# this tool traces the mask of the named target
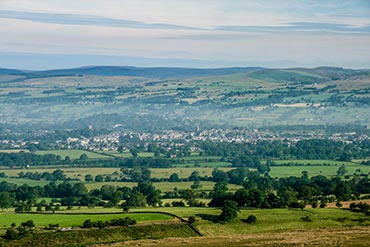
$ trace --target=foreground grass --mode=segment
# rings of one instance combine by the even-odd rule
[[[64,246],[85,246],[90,244],[103,243],[112,243],[120,241],[143,239],[159,239],[171,237],[179,237],[183,238],[195,236],[194,231],[185,224],[152,224],[154,225],[135,226],[124,228],[109,228],[100,230],[96,229],[90,230],[82,230],[66,232],[55,232],[39,233],[31,235],[16,241],[10,241],[0,240],[0,246],[5,247],[19,247],[24,246],[41,247]]]
[[[180,216],[186,218],[192,215],[196,217],[196,221],[195,225],[203,234],[208,236],[227,235],[234,235],[252,233],[256,233],[277,232],[298,229],[316,229],[326,227],[363,226],[370,226],[370,217],[360,213],[352,212],[348,210],[335,208],[315,209],[309,208],[303,210],[299,209],[245,209],[241,210],[237,219],[229,223],[225,224],[214,223],[213,221],[216,216],[220,214],[221,210],[216,208],[212,208],[170,207],[171,208],[151,209],[133,209],[132,212],[143,210],[148,211],[153,210],[158,210],[172,213]],[[247,224],[240,220],[245,219],[250,215],[255,215],[258,221],[254,224]],[[308,216],[311,222],[307,222],[301,219]]]
[[[310,229],[299,229],[274,233],[247,234],[228,236],[221,235],[217,236],[195,237],[185,238],[176,238],[153,240],[147,240],[129,241],[122,243],[95,245],[92,246],[96,247],[132,247],[136,246],[147,247],[151,246],[172,247],[200,247],[209,246],[207,247],[242,246],[246,247],[249,246],[257,247],[272,246],[304,246],[309,247],[313,246],[317,247],[321,246],[338,247],[365,247],[369,246],[370,238],[370,227],[344,227],[342,228]]]
[[[154,229],[159,230],[151,223],[161,221],[167,221],[171,228],[161,228],[161,234],[146,231],[145,235],[140,229],[134,237],[121,234],[126,230],[113,229],[85,231],[79,231],[67,233],[55,233],[55,235],[43,235],[27,238],[29,242],[19,242],[22,244],[33,243],[29,246],[55,246],[50,244],[49,239],[54,239],[58,246],[83,246],[87,244],[91,244],[143,239],[159,239],[169,237],[177,237],[171,241],[147,240],[120,243],[100,246],[148,246],[159,245],[164,247],[187,246],[291,246],[322,246],[324,240],[330,242],[325,242],[325,246],[366,246],[370,238],[370,217],[364,214],[336,208],[314,209],[310,208],[304,209],[242,209],[237,219],[225,224],[215,223],[214,220],[221,210],[216,208],[174,207],[166,207],[162,208],[142,208],[130,210],[131,214],[84,215],[80,213],[117,212],[118,209],[99,208],[89,209],[84,208],[70,210],[77,215],[57,215],[13,214],[9,212],[0,215],[0,222],[1,226],[8,225],[12,222],[20,222],[31,219],[39,226],[58,223],[62,226],[72,226],[81,225],[85,219],[100,220],[107,220],[127,216],[145,224],[151,224]],[[168,212],[184,217],[195,216],[196,220],[195,225],[205,237],[184,239],[184,237],[190,237],[195,235],[184,228],[178,229],[178,224],[171,224],[172,217],[165,215],[156,214],[155,211]],[[249,224],[242,222],[250,215],[257,216],[257,223]],[[71,242],[59,242],[62,238]],[[6,246],[27,246],[25,245],[2,245]],[[79,238],[74,243],[71,238]],[[44,245],[40,245],[38,241],[44,241]],[[143,211],[150,213],[139,214]]]

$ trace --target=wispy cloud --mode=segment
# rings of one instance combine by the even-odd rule
[[[48,23],[58,24],[79,25],[99,26],[116,27],[120,27],[142,29],[187,29],[189,30],[200,29],[192,27],[171,24],[161,23],[148,23],[137,21],[121,19],[109,18],[97,16],[87,15],[68,14],[54,13],[42,13],[30,12],[16,11],[0,10],[0,18],[16,19],[21,20],[26,20],[35,22]]]
[[[365,26],[361,27],[354,27],[350,25],[344,24],[329,23],[313,22],[296,22],[292,23],[282,26],[220,26],[216,28],[216,30],[225,31],[230,31],[249,32],[254,31],[261,32],[291,31],[318,31],[333,32],[366,33],[370,33],[370,25]]]
[[[16,19],[44,23],[62,24],[71,25],[105,26],[108,27],[119,27],[141,29],[161,29],[194,30],[206,30],[248,32],[265,32],[288,31],[315,31],[338,32],[345,32],[370,33],[370,25],[358,27],[346,24],[315,22],[296,22],[288,23],[284,25],[268,26],[261,25],[257,26],[246,25],[242,26],[232,25],[226,25],[213,27],[207,29],[195,27],[177,25],[169,23],[148,23],[132,20],[111,18],[89,15],[66,14],[56,13],[41,13],[17,11],[0,10],[0,18]]]
[[[291,61],[289,66],[333,65],[355,67],[368,65],[370,50],[370,0],[353,0],[349,1],[327,0],[288,0],[284,1],[270,0],[249,1],[241,0],[107,0],[65,0],[61,1],[49,0],[0,0],[0,52],[18,52],[41,54],[51,54],[50,57],[69,54],[76,56],[70,59],[60,56],[61,67],[75,65],[74,59],[84,65],[97,56],[95,60],[97,65],[104,57],[118,56],[104,60],[106,64],[113,63],[130,65],[135,60],[119,60],[126,57],[152,58],[146,61],[154,66],[166,60],[167,64],[180,64],[174,61],[182,61],[184,66],[201,66],[195,60],[205,61],[202,66],[213,65],[212,61],[220,61],[217,65],[241,66],[253,61],[265,61],[254,65],[263,65],[269,60],[268,67],[273,62]],[[42,61],[54,60],[46,56],[36,60],[32,56],[23,58],[17,56],[8,56],[5,60],[0,53],[0,59],[6,64],[14,57],[14,64],[23,62],[35,66]],[[45,62],[46,66],[52,67],[52,63]]]

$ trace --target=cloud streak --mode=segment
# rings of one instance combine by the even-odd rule
[[[170,29],[193,30],[201,29],[199,28],[171,24],[161,23],[148,23],[137,21],[121,19],[109,18],[97,16],[87,15],[70,14],[50,13],[42,13],[30,12],[16,11],[0,10],[0,18],[14,19],[45,23],[47,23],[73,25],[103,26],[110,27],[120,27],[142,29]]]
[[[284,26],[222,26],[216,27],[216,30],[223,31],[251,32],[255,31],[260,32],[266,32],[289,31],[298,31],[302,32],[305,31],[310,32],[308,31],[335,32],[339,32],[346,33],[344,32],[353,33],[370,33],[370,25],[362,27],[354,27],[349,25],[343,24],[330,23],[312,22],[296,22],[292,23],[288,23]]]
[[[370,33],[370,25],[358,27],[346,24],[329,23],[321,22],[293,22],[275,26],[265,26],[261,25],[257,26],[251,26],[243,25],[239,26],[235,25],[225,25],[212,27],[207,29],[203,28],[177,25],[166,23],[147,23],[133,20],[109,18],[97,16],[89,15],[66,14],[54,13],[41,13],[17,11],[0,10],[0,18],[4,18],[30,21],[44,23],[71,25],[103,26],[108,27],[116,27],[142,29],[152,29],[181,30],[201,30],[216,31],[251,32],[276,32],[281,31],[302,32],[319,31],[323,32],[362,33]]]

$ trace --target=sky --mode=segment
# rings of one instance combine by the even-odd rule
[[[370,0],[353,0],[349,1],[327,0],[231,0],[62,0],[0,0],[0,67],[21,69],[38,70],[96,65],[110,65],[156,67],[160,66],[193,67],[239,67],[258,66],[279,68],[288,67],[301,67],[334,66],[350,68],[370,68]]]

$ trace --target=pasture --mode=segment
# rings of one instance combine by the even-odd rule
[[[122,218],[129,217],[139,222],[148,222],[165,221],[169,221],[174,218],[168,215],[151,213],[147,214],[88,214],[57,214],[59,213],[51,214],[26,214],[4,213],[0,213],[0,227],[9,227],[11,223],[15,222],[18,226],[22,222],[32,219],[36,226],[40,227],[47,226],[50,224],[58,224],[62,227],[80,227],[85,220],[90,219],[93,221],[101,220],[104,221],[108,221],[112,219]]]
[[[104,155],[99,154],[94,152],[90,152],[85,150],[72,149],[69,149],[65,150],[56,150],[38,151],[34,152],[39,155],[52,154],[61,156],[62,159],[66,159],[64,158],[69,155],[70,159],[79,159],[82,154],[86,154],[87,155],[89,159],[107,159],[111,158],[111,157]]]
[[[303,171],[307,171],[309,177],[321,175],[328,177],[332,177],[337,175],[337,171],[342,164],[341,163],[337,163],[329,165],[321,165],[317,163],[314,165],[290,166],[274,166],[270,167],[271,171],[269,173],[271,177],[282,177],[297,176],[301,176]],[[370,166],[366,166],[350,162],[346,162],[345,165],[347,171],[348,171],[345,175],[353,176],[354,173],[361,174],[370,174]],[[309,163],[312,164],[314,163]]]

